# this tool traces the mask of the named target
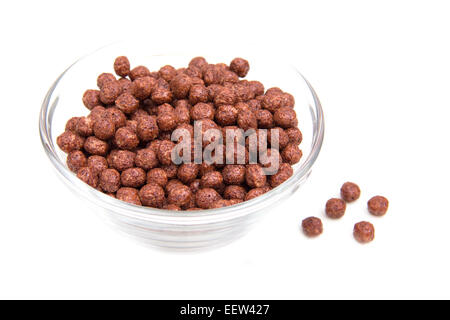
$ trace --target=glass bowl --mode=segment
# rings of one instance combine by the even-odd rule
[[[62,73],[49,90],[42,105],[39,122],[41,140],[46,153],[63,182],[93,208],[120,230],[131,236],[152,246],[169,249],[192,250],[220,246],[240,237],[259,219],[266,213],[272,211],[274,206],[293,194],[308,177],[321,149],[324,133],[324,121],[322,109],[317,95],[307,80],[293,67],[280,58],[263,57],[260,52],[243,54],[240,49],[233,54],[245,57],[250,63],[250,72],[245,79],[262,81],[266,88],[276,86],[294,95],[296,103],[295,108],[304,140],[300,146],[303,152],[302,161],[294,166],[294,173],[291,178],[276,188],[254,199],[230,207],[200,211],[180,212],[137,206],[123,202],[102,193],[82,182],[66,166],[66,154],[59,149],[56,143],[56,137],[64,131],[66,121],[71,117],[86,115],[89,111],[82,105],[81,96],[87,88],[96,88],[96,76],[103,72],[114,72],[112,67],[115,57],[122,55],[129,56],[132,66],[143,65],[157,71],[162,65],[171,64],[177,68],[186,66],[191,58],[201,54],[211,63],[228,62],[235,58],[224,50],[210,54],[204,50],[194,53],[159,50],[143,44],[118,43],[100,49],[78,60]]]

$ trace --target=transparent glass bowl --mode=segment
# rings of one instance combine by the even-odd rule
[[[301,147],[303,154],[301,162],[294,166],[294,174],[288,181],[267,193],[254,199],[240,204],[225,208],[188,212],[178,212],[137,206],[120,201],[97,191],[81,181],[66,166],[66,154],[59,149],[56,143],[56,137],[63,132],[66,121],[71,117],[86,115],[88,111],[81,102],[82,95],[87,88],[96,88],[96,76],[103,72],[112,72],[112,65],[116,56],[127,55],[130,59],[132,66],[145,65],[154,71],[167,64],[177,67],[186,66],[191,58],[200,54],[183,52],[159,51],[144,44],[117,43],[98,50],[77,61],[64,71],[51,87],[46,96],[41,109],[39,123],[41,140],[46,153],[61,179],[73,192],[89,203],[120,230],[131,236],[152,246],[171,249],[199,249],[223,245],[241,236],[259,219],[284,199],[292,195],[307,178],[320,151],[324,133],[324,121],[322,109],[318,97],[309,83],[297,70],[288,64],[280,65],[281,58],[263,58],[260,53],[244,55],[239,49],[237,53],[249,60],[251,68],[246,78],[262,81],[266,88],[276,86],[294,95],[296,102],[295,108],[299,121],[299,125],[304,137]],[[207,54],[202,50],[203,55],[210,63],[229,62],[235,57],[224,52]]]

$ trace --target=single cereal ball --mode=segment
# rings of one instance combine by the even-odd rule
[[[140,189],[139,194],[140,199],[143,205],[146,206],[157,208],[161,208],[163,206],[165,199],[165,195],[164,191],[161,186],[160,186],[156,184],[147,184]]]
[[[123,171],[120,178],[122,185],[128,187],[132,187],[137,188],[143,186],[146,182],[147,175],[145,171],[141,168],[137,168],[135,167],[133,168],[129,168]]]
[[[282,163],[277,173],[271,176],[270,177],[269,179],[270,185],[273,189],[274,188],[278,186],[287,180],[293,175],[293,171],[292,167],[288,164],[286,163]]]
[[[113,118],[105,111],[102,116],[95,120],[93,124],[93,132],[95,136],[99,139],[103,140],[107,140],[113,137],[114,136],[116,127]]]
[[[116,107],[120,110],[126,114],[130,114],[136,111],[139,107],[139,102],[134,96],[129,93],[122,93],[117,99],[115,102]]]
[[[234,84],[232,88],[235,94],[236,102],[245,102],[251,100],[255,97],[250,87],[245,83],[239,82],[241,83],[238,83]]]
[[[262,187],[260,188],[254,188],[250,190],[249,191],[246,195],[244,199],[244,201],[247,201],[255,198],[260,196],[268,191],[266,188]]]
[[[381,216],[385,215],[388,209],[389,203],[388,199],[382,196],[373,196],[368,202],[368,209],[371,214],[377,216]]]
[[[268,110],[273,113],[277,112],[275,111],[277,110],[283,106],[283,101],[282,94],[278,94],[274,93],[272,94],[268,94],[266,93],[262,99],[261,104],[263,108]]]
[[[169,193],[170,193],[172,189],[178,186],[180,186],[184,185],[180,180],[176,179],[173,179],[169,180],[165,187],[166,192]]]
[[[172,163],[173,164],[166,165],[162,165],[161,168],[162,169],[166,172],[168,179],[172,179],[176,177],[177,177],[178,166]]]
[[[100,99],[100,92],[99,90],[95,90],[89,89],[91,90],[86,90],[84,94],[83,95],[82,101],[85,106],[90,110],[97,106],[102,105],[102,103]]]
[[[128,203],[141,206],[142,204],[139,197],[139,192],[137,189],[128,187],[123,187],[116,191],[116,198],[120,200],[124,201]]]
[[[292,127],[294,128],[289,128],[285,130],[285,132],[288,136],[289,140],[289,144],[290,143],[297,145],[301,144],[303,137],[301,131],[296,127]]]
[[[212,188],[216,189],[220,188],[223,183],[223,178],[222,174],[218,171],[212,171],[207,173],[201,177],[201,187],[204,188]]]
[[[115,134],[114,141],[115,143],[120,149],[131,150],[135,148],[139,145],[139,140],[135,132],[131,129],[127,127],[122,127],[117,130]]]
[[[123,56],[120,56],[116,58],[114,64],[114,70],[117,75],[121,77],[127,77],[130,72],[130,63],[127,57]]]
[[[364,244],[373,241],[375,234],[374,226],[370,223],[365,221],[361,221],[363,222],[356,223],[354,227],[353,234],[355,239],[359,242]]]
[[[261,82],[257,81],[249,81],[248,83],[249,87],[253,92],[254,95],[257,96],[263,95],[265,90],[264,86]]]
[[[273,114],[273,119],[276,125],[281,127],[283,128],[287,128],[294,127],[296,123],[296,113],[293,108],[289,107],[281,107],[275,111],[274,116]]]
[[[256,129],[258,126],[256,115],[250,111],[242,111],[238,113],[237,123],[240,129],[241,128],[245,131],[249,129]]]
[[[249,106],[250,110],[256,113],[257,111],[262,110],[261,102],[259,100],[255,99],[252,99],[248,101],[245,103]],[[267,109],[266,111],[268,111]]]
[[[131,85],[130,90],[133,96],[139,100],[144,100],[148,98],[151,94],[156,85],[156,81],[155,79],[148,76],[146,77],[141,77],[133,81]]]
[[[230,69],[237,74],[241,78],[246,76],[250,68],[248,61],[242,58],[236,58],[232,60],[230,64]]]
[[[77,177],[84,182],[94,188],[97,188],[98,184],[98,176],[93,172],[91,168],[87,167],[81,167],[77,172]]]
[[[170,131],[174,130],[177,126],[178,125],[177,121],[177,117],[174,111],[170,111],[172,112],[166,112],[162,113],[157,116],[157,123],[160,130],[165,131]]]
[[[239,80],[239,78],[237,74],[232,71],[228,70],[224,70],[222,73],[222,82],[225,83],[237,83]]]
[[[198,179],[196,179],[189,184],[189,188],[190,188],[192,193],[195,194],[200,188],[200,181],[202,180]]]
[[[191,200],[192,196],[192,193],[189,187],[185,185],[181,185],[174,187],[168,194],[168,200],[169,204],[173,204],[182,207],[188,205]]]
[[[267,130],[267,134],[268,146],[269,144],[272,148],[277,142],[278,144],[279,151],[283,149],[287,146],[289,142],[289,138],[287,134],[283,129],[279,127],[276,127],[269,130]]]
[[[247,192],[245,188],[241,186],[237,185],[227,185],[224,191],[223,197],[226,199],[235,199],[244,200]]]
[[[71,117],[66,123],[65,127],[65,131],[71,131],[75,133],[76,133],[76,130],[78,122],[81,117]]]
[[[69,169],[74,172],[76,173],[81,167],[86,167],[87,165],[87,159],[83,152],[78,150],[73,150],[75,151],[72,151],[68,154],[66,163],[67,163]]]
[[[193,67],[197,68],[200,70],[202,70],[205,66],[209,65],[204,57],[195,57],[190,61],[188,65],[192,68]]]
[[[120,187],[121,182],[121,178],[120,174],[117,170],[113,169],[105,169],[100,173],[99,178],[99,184],[101,188],[104,192],[112,193],[117,191]]]
[[[215,94],[214,98],[214,102],[216,106],[225,105],[232,105],[236,102],[236,98],[234,90],[230,88],[226,87],[220,87]]]
[[[323,233],[323,227],[321,219],[320,219],[316,217],[310,217],[305,219],[302,222],[302,228],[305,235],[309,237],[315,237]]]
[[[283,161],[290,164],[291,165],[293,165],[299,162],[302,156],[302,152],[297,145],[293,144],[289,144],[282,150],[281,154]]]
[[[145,148],[137,151],[135,159],[135,162],[136,166],[141,168],[145,170],[149,170],[158,166],[159,163],[156,152],[151,148]]]
[[[168,184],[168,179],[166,171],[160,168],[153,168],[147,172],[146,180],[147,184],[156,184],[162,186],[160,187],[164,187]]]
[[[100,91],[100,100],[105,104],[113,104],[117,98],[118,98],[121,93],[121,86],[118,81],[114,80],[115,81],[110,81],[103,84]]]
[[[71,131],[66,131],[57,137],[57,144],[60,148],[62,150],[67,153],[68,153],[75,150],[81,150],[85,141],[85,139]]]
[[[191,87],[192,81],[190,77],[184,74],[179,74],[170,82],[170,86],[172,91],[174,95],[177,99],[183,99],[187,97],[189,93],[189,91]]]
[[[104,170],[108,168],[108,163],[105,157],[97,155],[91,155],[87,160],[87,166],[93,170],[94,174],[98,175]]]
[[[208,100],[208,92],[207,88],[203,85],[194,85],[190,88],[189,97],[189,103],[193,105],[194,105],[201,102],[206,103]]]
[[[246,174],[245,174],[247,185],[252,188],[257,188],[262,187],[266,184],[267,180],[262,167],[257,164],[249,164],[251,165],[247,165],[246,170]]]
[[[194,121],[204,119],[208,119],[213,120],[214,118],[215,111],[213,107],[209,104],[200,102],[193,106],[190,111],[190,116]]]
[[[115,76],[113,74],[109,73],[103,73],[99,75],[97,79],[97,85],[100,89],[103,88],[104,85],[110,82],[115,82],[116,80]]]
[[[181,165],[180,166],[177,171],[177,176],[179,180],[186,184],[188,184],[194,181],[197,177],[199,173],[199,165],[194,163],[185,163]]]
[[[215,189],[211,188],[203,188],[205,189],[201,189],[196,193],[195,197],[195,201],[197,206],[203,209],[207,209],[210,208],[213,203],[221,199],[221,197],[217,191]]]
[[[280,88],[276,87],[272,87],[268,89],[267,90],[265,94],[268,95],[278,94],[282,94],[283,92]]]
[[[121,87],[121,92],[123,93],[127,93],[131,94],[132,93],[131,89],[132,81],[126,78],[120,78],[118,81]]]
[[[127,122],[127,118],[123,112],[116,107],[110,107],[105,110],[105,112],[109,118],[110,117],[111,117],[114,123],[116,129],[122,127],[126,126]]]
[[[97,106],[93,108],[88,116],[93,122],[94,122],[102,116],[106,110],[106,108],[102,106]]]
[[[159,149],[157,154],[159,162],[164,165],[168,165],[172,164],[172,151],[175,146],[175,145],[172,141],[166,140],[162,140],[159,146]]]
[[[161,104],[168,103],[172,102],[173,98],[173,95],[170,89],[162,88],[158,87],[153,89],[151,96],[152,101],[157,104]]]
[[[221,74],[221,70],[220,70],[214,65],[208,65],[203,68],[203,79],[206,85],[209,86],[215,84],[220,84],[222,79]]]
[[[134,160],[136,156],[136,154],[135,153],[128,150],[112,150],[109,155],[107,159],[110,167],[114,168],[119,171],[121,171],[134,167]]]
[[[93,136],[89,136],[86,140],[84,144],[84,150],[88,153],[92,155],[105,156],[107,153],[109,149],[109,145],[108,143]]]
[[[274,124],[273,117],[272,113],[270,111],[263,109],[256,111],[256,117],[258,125],[259,128],[263,128],[267,129],[272,128]]]
[[[245,180],[245,177],[246,169],[244,165],[232,164],[225,166],[222,171],[223,179],[225,184],[232,185],[238,185],[242,184]]]
[[[177,75],[177,71],[176,70],[173,66],[167,65],[161,68],[158,73],[160,77],[164,79],[165,81],[169,82]]]
[[[191,121],[190,116],[190,112],[188,106],[180,104],[176,106],[174,111],[177,117],[177,120],[178,124],[184,124],[182,123],[190,124]]]
[[[174,109],[171,104],[166,103],[159,105],[157,108],[157,115],[160,115],[166,113],[174,112]]]
[[[345,213],[346,207],[346,203],[341,199],[336,198],[332,198],[327,201],[325,211],[328,217],[333,219],[337,219],[342,217]]]
[[[347,202],[352,202],[356,200],[360,197],[360,190],[359,186],[354,183],[350,182],[347,182],[342,185],[340,192],[341,191],[341,198]]]
[[[145,142],[153,140],[158,137],[159,133],[159,130],[157,122],[155,116],[143,115],[138,118],[137,130],[137,134],[140,140]]]
[[[147,67],[143,66],[137,66],[130,71],[129,74],[131,80],[134,81],[139,78],[148,77],[152,76],[151,75],[151,74]]]
[[[80,117],[76,123],[75,133],[76,133],[81,136],[86,137],[91,136],[93,133],[93,122],[91,118],[89,117]]]
[[[230,105],[222,105],[217,108],[217,110],[215,114],[215,118],[216,122],[222,126],[228,126],[236,124],[237,119],[238,115],[238,111],[234,106]]]

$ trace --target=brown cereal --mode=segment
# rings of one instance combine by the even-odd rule
[[[247,74],[250,68],[248,61],[244,59],[240,58],[236,58],[232,60],[230,64],[230,69],[241,77],[245,77]]]
[[[156,104],[160,104],[169,103],[173,100],[173,95],[171,91],[169,89],[157,87],[158,88],[154,88],[151,94],[151,98]]]
[[[147,173],[146,180],[148,184],[157,184],[161,186],[161,187],[165,187],[167,185],[168,181],[167,172],[160,168],[156,168],[149,170]]]
[[[67,164],[70,170],[76,173],[81,167],[86,167],[87,165],[87,159],[83,152],[78,150],[74,150],[69,153],[67,157]]]
[[[93,172],[91,168],[87,167],[81,167],[83,168],[79,168],[77,172],[77,177],[84,182],[94,188],[97,188],[98,184],[98,176]]]
[[[373,196],[368,202],[368,209],[371,214],[377,216],[381,216],[385,215],[388,209],[389,203],[388,199],[382,196]]]
[[[160,77],[169,82],[175,77],[177,73],[176,69],[173,66],[167,65],[161,68],[158,73]]]
[[[258,124],[258,127],[267,129],[272,128],[274,124],[273,117],[272,113],[270,111],[263,109],[256,111],[256,116]]]
[[[319,218],[315,217],[310,217],[305,219],[302,222],[302,228],[305,235],[309,237],[315,237],[323,233],[323,227],[322,222]]]
[[[85,151],[92,155],[94,155],[105,156],[107,153],[109,149],[109,145],[108,143],[93,136],[89,136],[85,141],[83,146]]]
[[[222,171],[223,179],[225,184],[234,185],[238,185],[242,184],[245,180],[245,176],[246,170],[245,166],[237,164],[229,164],[224,167]]]
[[[86,137],[91,136],[93,133],[93,122],[91,118],[89,117],[80,117],[76,123],[75,132],[76,133],[81,136]]]
[[[267,192],[268,191],[266,188],[262,187],[258,188],[256,188],[249,190],[249,191],[246,195],[244,199],[246,201],[253,199]]]
[[[106,109],[102,106],[97,106],[93,108],[88,116],[93,122],[94,122],[103,115],[103,114]]]
[[[142,186],[146,183],[147,177],[147,175],[145,171],[141,168],[133,167],[135,168],[129,168],[125,170],[121,173],[121,182],[123,186],[127,187],[131,187],[138,188]]]
[[[115,82],[116,80],[115,76],[113,74],[109,73],[103,73],[99,75],[97,79],[97,85],[100,89],[106,84],[110,82]]]
[[[201,102],[206,103],[208,100],[208,92],[207,88],[203,85],[196,84],[191,87],[189,93],[189,103],[193,105],[194,105]]]
[[[100,95],[99,96],[101,101],[105,104],[113,104],[117,98],[118,98],[122,91],[122,88],[118,81],[114,80],[115,81],[109,81],[103,84],[100,91]]]
[[[282,183],[289,179],[293,174],[293,170],[291,166],[290,165],[286,163],[282,163],[277,173],[273,175],[271,175],[269,179],[270,185],[273,189],[274,188],[278,186]]]
[[[128,187],[123,187],[116,191],[116,198],[123,201],[128,202],[128,203],[141,206],[142,204],[139,196],[139,192],[137,189]]]
[[[200,181],[202,180],[198,179],[196,179],[189,184],[189,188],[190,188],[192,193],[195,194],[200,188]]]
[[[201,187],[204,188],[212,188],[217,189],[221,187],[223,183],[223,178],[222,174],[218,171],[212,171],[205,174],[201,177]]]
[[[267,131],[267,133],[268,145],[272,146],[272,143],[278,143],[279,150],[283,149],[287,146],[289,142],[289,138],[287,134],[283,129],[279,127],[275,127]]]
[[[283,128],[288,128],[292,127],[296,125],[296,114],[294,110],[290,107],[281,107],[274,112],[273,119],[276,125],[277,125]]]
[[[345,213],[346,207],[346,203],[341,199],[336,198],[332,198],[327,201],[325,211],[328,217],[335,219],[341,218]]]
[[[259,96],[264,94],[264,86],[261,82],[257,81],[249,81],[248,84],[249,87],[252,91],[255,96]]]
[[[237,119],[238,115],[238,111],[234,106],[230,105],[222,105],[220,106],[219,106],[215,114],[215,119],[217,123],[223,126],[227,126],[236,124]]]
[[[178,206],[174,204],[166,204],[168,205],[164,205],[163,208],[163,209],[175,211],[181,211],[181,207]]]
[[[159,130],[157,122],[155,116],[143,115],[139,117],[138,116],[137,122],[138,120],[137,129],[137,134],[140,140],[145,142],[148,141],[154,140],[159,134]]]
[[[235,199],[244,200],[247,192],[245,188],[239,185],[227,185],[224,191],[223,197],[226,199]]]
[[[177,117],[177,121],[179,124],[183,124],[184,123],[189,124],[191,120],[190,118],[190,114],[189,107],[186,105],[188,104],[177,104],[174,111]]]
[[[132,94],[136,99],[140,100],[144,100],[148,98],[151,94],[156,85],[156,81],[155,79],[148,76],[144,77],[141,77],[133,81],[131,85],[130,90]]]
[[[137,147],[139,143],[139,140],[136,134],[131,128],[127,127],[122,127],[117,130],[115,134],[114,141],[115,143],[120,149],[131,150]]]
[[[134,166],[134,160],[136,156],[136,154],[135,153],[128,150],[112,150],[107,159],[110,167],[114,168],[119,171],[121,171],[125,170]]]
[[[266,109],[273,113],[277,112],[275,111],[277,110],[283,106],[283,99],[282,94],[272,93],[274,94],[268,94],[266,93],[261,102],[261,106]]]
[[[232,105],[236,102],[236,98],[234,90],[230,88],[224,87],[220,87],[216,92],[214,98],[214,102],[216,106],[225,105]]]
[[[188,96],[192,81],[190,77],[184,74],[179,74],[170,82],[170,86],[172,91],[174,95],[177,99],[183,99],[187,97]]]
[[[190,183],[196,179],[199,173],[199,166],[198,164],[190,163],[185,163],[181,164],[177,171],[177,176],[179,180],[186,184]]]
[[[104,170],[108,168],[108,163],[105,157],[97,155],[91,155],[87,160],[87,166],[93,170],[94,174],[99,174]]]
[[[65,131],[71,131],[75,133],[76,133],[76,130],[78,122],[80,118],[81,117],[71,117],[66,123],[65,127]]]
[[[250,111],[240,111],[238,115],[237,122],[238,126],[244,130],[245,131],[249,129],[256,129],[258,125],[256,115]]]
[[[249,86],[245,83],[239,82],[241,83],[238,83],[234,84],[232,88],[235,94],[235,98],[237,102],[245,102],[251,100],[255,97],[253,92]]]
[[[165,199],[165,195],[164,191],[161,186],[160,186],[156,184],[147,184],[141,188],[139,192],[139,196],[142,203],[145,206],[160,208],[163,206]]]
[[[64,133],[57,137],[57,143],[61,150],[62,150],[67,153],[68,153],[75,150],[81,150],[85,141],[85,139],[71,131],[65,131]]]
[[[374,227],[371,223],[365,221],[361,221],[363,222],[356,223],[354,227],[353,234],[355,239],[359,242],[364,244],[373,241],[375,236],[375,232]]]
[[[116,99],[115,104],[119,110],[120,110],[126,114],[130,114],[136,111],[139,107],[139,102],[134,96],[129,93],[123,93]]]
[[[102,105],[102,103],[100,99],[100,92],[99,90],[95,90],[89,89],[91,90],[86,90],[84,94],[83,95],[82,101],[85,106],[90,110],[97,106]]]
[[[215,112],[213,107],[209,104],[200,102],[196,104],[191,108],[190,112],[190,116],[194,121],[204,119],[208,119],[213,120]]]
[[[170,111],[172,112],[164,112],[158,115],[157,118],[157,123],[160,130],[165,131],[169,131],[174,130],[177,126],[178,125],[177,120],[177,116],[174,111]]]
[[[221,197],[214,188],[203,188],[198,191],[195,195],[195,201],[197,206],[203,209],[207,209],[211,207],[213,203],[221,199]]]
[[[292,127],[285,130],[285,132],[288,136],[289,140],[289,144],[290,143],[298,145],[301,143],[303,138],[302,135],[301,131],[297,128],[296,127]]]
[[[302,156],[302,152],[296,144],[288,144],[283,150],[281,154],[283,161],[290,164],[291,165],[293,165],[299,162]]]
[[[116,129],[127,125],[127,119],[124,113],[116,107],[110,107],[106,109],[105,112],[108,117],[111,117],[114,123]]]
[[[256,164],[251,164],[246,166],[246,171],[245,176],[247,185],[252,188],[256,188],[263,187],[266,183],[267,180],[262,167],[260,165]]]
[[[137,151],[135,159],[135,165],[145,170],[149,170],[158,166],[160,164],[159,163],[156,152],[151,148],[145,148]]]
[[[164,140],[159,144],[159,149],[157,154],[159,162],[164,165],[168,165],[172,164],[172,160],[171,155],[172,157],[172,151],[175,146],[175,145],[172,141]]]
[[[151,75],[150,71],[144,66],[137,66],[130,71],[129,76],[132,81],[134,81],[137,79],[145,77],[150,77]]]
[[[99,178],[99,184],[101,188],[104,192],[112,193],[117,191],[120,187],[121,183],[121,178],[120,174],[117,170],[113,169],[105,169],[100,173]]]
[[[174,204],[181,207],[188,205],[190,202],[192,197],[192,193],[190,188],[188,186],[184,185],[178,185],[171,189],[169,193],[168,194],[168,200],[169,204]]]
[[[168,179],[172,179],[178,176],[177,175],[178,168],[175,164],[171,163],[173,164],[166,165],[162,165],[161,168],[166,172]]]
[[[168,193],[174,188],[179,186],[184,185],[180,180],[174,179],[172,179],[168,181],[165,187],[166,192]]]
[[[204,57],[194,57],[189,63],[189,67],[194,67],[200,69],[198,70],[202,70],[205,66],[209,65]]]
[[[99,118],[94,121],[93,126],[93,132],[95,136],[99,139],[103,140],[107,140],[113,137],[114,136],[116,127],[113,118],[105,111]]]
[[[360,198],[360,189],[358,185],[354,183],[350,182],[347,182],[342,185],[341,190],[340,189],[342,199],[347,202],[352,202]]]
[[[120,56],[116,58],[114,62],[114,70],[117,75],[121,77],[127,77],[130,72],[130,63],[127,57],[125,56]]]

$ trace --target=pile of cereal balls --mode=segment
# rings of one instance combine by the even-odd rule
[[[276,187],[291,177],[293,173],[292,166],[300,161],[302,153],[298,145],[303,141],[294,109],[294,96],[275,87],[266,90],[261,82],[239,79],[246,76],[249,70],[249,62],[241,58],[234,58],[229,66],[223,63],[210,64],[202,57],[192,58],[187,68],[175,68],[169,65],[164,66],[158,71],[151,71],[143,65],[131,69],[128,57],[122,56],[115,59],[114,70],[117,76],[110,73],[103,73],[97,77],[97,89],[87,90],[81,99],[90,113],[86,116],[68,119],[64,132],[57,139],[58,146],[67,154],[67,165],[80,179],[92,187],[113,197],[132,204],[171,210],[198,210],[230,206],[259,196]],[[279,169],[274,175],[266,175],[262,169],[267,166],[267,162],[250,164],[248,160],[248,139],[244,151],[244,164],[202,163],[173,163],[171,156],[172,150],[180,141],[171,141],[171,133],[177,129],[184,129],[192,133],[194,122],[202,122],[202,128],[212,128],[222,130],[247,129],[268,129],[266,159],[274,159],[271,155],[278,154]],[[272,135],[276,136],[279,148],[270,148]]]
[[[340,192],[341,198],[332,198],[327,201],[325,208],[325,212],[328,218],[335,219],[339,219],[344,216],[346,209],[346,203],[350,203],[359,199],[361,194],[359,186],[352,182],[347,182],[342,185]],[[375,230],[373,224],[366,221],[362,221],[354,224],[353,235],[356,240],[361,243],[367,243],[373,241],[375,236]],[[382,196],[374,196],[367,203],[368,210],[372,215],[380,217],[385,215],[388,209],[389,203],[388,199]],[[310,237],[315,237],[323,233],[323,228],[322,221],[316,217],[308,217],[302,221],[302,228],[305,234]]]

